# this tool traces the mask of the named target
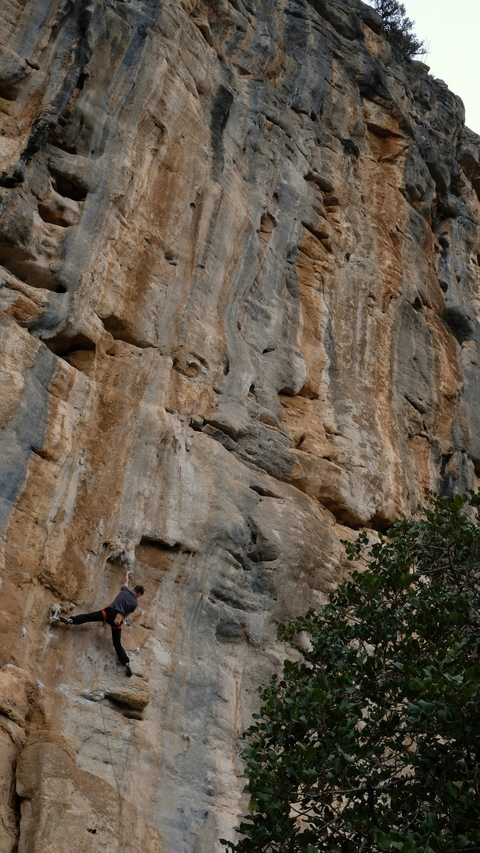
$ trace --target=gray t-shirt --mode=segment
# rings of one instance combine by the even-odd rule
[[[119,612],[124,616],[128,615],[136,609],[138,605],[137,599],[132,590],[127,586],[122,586],[121,590],[114,600],[109,606]]]

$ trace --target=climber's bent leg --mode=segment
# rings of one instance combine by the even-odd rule
[[[82,624],[87,622],[104,621],[102,611],[96,611],[89,613],[85,614],[81,614],[71,617],[71,624]]]
[[[127,665],[129,662],[129,658],[124,649],[121,643],[121,628],[117,627],[112,627],[112,639],[114,647],[118,657],[122,664]]]

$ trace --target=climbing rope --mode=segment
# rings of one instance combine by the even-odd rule
[[[100,700],[100,707],[104,734],[111,766],[113,772],[118,795],[119,807],[120,843],[122,853],[125,853],[125,840],[123,814],[123,802],[118,778],[113,759],[108,736],[103,707]],[[59,621],[62,610],[62,604],[56,603],[51,606],[49,619],[50,623]],[[95,669],[94,682],[94,686],[98,688],[98,676],[97,661],[92,658],[89,654],[85,652],[86,657],[94,664]],[[104,627],[106,623],[102,623]]]
[[[113,772],[118,795],[119,807],[119,813],[120,839],[122,853],[125,853],[125,840],[123,814],[123,802],[118,778],[113,759],[109,741],[103,707],[101,699],[99,703],[100,707],[104,734],[111,766]],[[95,665],[94,687],[98,687],[98,678],[97,661],[92,658],[88,653],[85,653],[89,660]]]
[[[105,737],[110,760],[110,764],[112,768],[116,784],[119,802],[119,821],[121,837],[121,846],[123,853],[125,853],[125,841],[123,817],[123,802],[121,794],[119,782],[113,761],[106,726],[103,708],[101,701],[100,702],[100,706]]]

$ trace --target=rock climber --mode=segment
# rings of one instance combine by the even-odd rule
[[[71,625],[77,625],[89,622],[103,621],[112,627],[112,639],[115,650],[120,661],[125,667],[125,676],[132,677],[129,658],[121,644],[121,630],[124,619],[138,607],[137,599],[144,594],[144,586],[138,585],[131,590],[128,583],[133,571],[126,571],[123,584],[120,591],[111,604],[102,610],[84,614],[80,614],[69,618],[60,616],[58,621]]]

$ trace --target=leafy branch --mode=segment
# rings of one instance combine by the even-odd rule
[[[376,10],[382,18],[386,36],[392,47],[395,52],[402,57],[407,57],[411,58],[423,52],[424,50],[424,43],[417,38],[413,32],[414,23],[406,16],[406,9],[404,5],[396,0],[374,0],[374,6]]]
[[[366,567],[330,594],[328,604],[278,628],[279,637],[297,649],[299,660],[285,660],[283,671],[260,689],[262,704],[245,736],[244,757],[250,807],[238,828],[239,841],[223,843],[235,853],[376,853],[387,851],[406,853],[472,853],[480,848],[478,801],[480,790],[480,559],[479,492],[452,499],[433,498],[419,520],[401,520],[375,542],[363,531],[354,543],[344,543],[349,559]],[[307,650],[297,642],[298,633],[306,631],[311,641]]]

